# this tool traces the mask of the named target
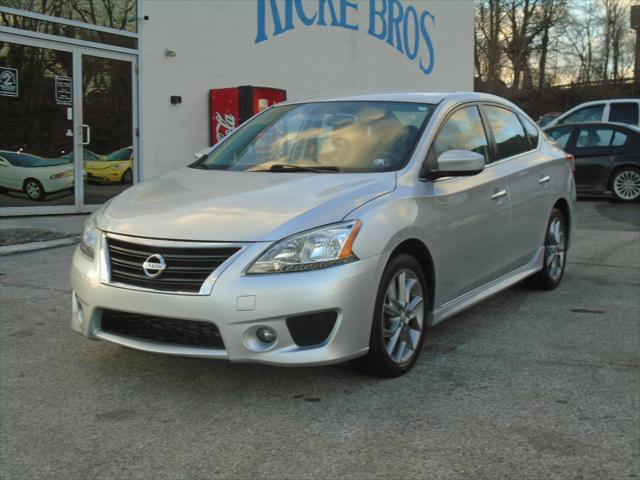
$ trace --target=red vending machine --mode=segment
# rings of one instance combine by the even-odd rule
[[[211,145],[215,144],[249,118],[272,105],[286,100],[286,90],[266,87],[244,86],[235,87],[214,89],[210,90],[209,102],[210,106],[210,139]]]

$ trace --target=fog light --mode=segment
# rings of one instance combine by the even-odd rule
[[[260,327],[256,332],[257,338],[262,342],[268,344],[272,343],[276,339],[277,335],[273,329],[269,327]]]

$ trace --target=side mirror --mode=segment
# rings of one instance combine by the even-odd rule
[[[437,170],[433,170],[426,173],[425,177],[430,180],[443,177],[462,176],[470,176],[475,175],[483,171],[485,166],[485,160],[483,155],[472,151],[464,150],[450,150],[441,154],[437,159]]]
[[[195,160],[198,160],[205,155],[208,155],[213,148],[214,147],[208,147],[204,148],[195,152],[194,155]]]

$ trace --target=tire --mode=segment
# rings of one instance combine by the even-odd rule
[[[640,168],[630,166],[621,168],[614,173],[611,180],[611,190],[616,201],[623,202],[632,202],[640,200]]]
[[[566,264],[567,242],[568,235],[566,218],[558,208],[554,208],[551,214],[550,219],[547,225],[545,237],[545,250],[543,268],[538,272],[526,280],[526,284],[531,288],[542,290],[553,290],[559,285],[563,277]]]
[[[44,199],[46,193],[42,185],[38,180],[34,179],[27,179],[24,184],[23,192],[31,199],[36,201],[40,201]]]
[[[129,168],[127,171],[125,171],[122,177],[121,183],[126,184],[131,184],[132,182],[132,172]]]
[[[391,259],[384,270],[377,293],[371,331],[369,351],[366,355],[354,361],[356,368],[364,373],[375,376],[389,378],[397,377],[406,373],[415,363],[422,349],[425,337],[427,314],[429,302],[429,291],[423,270],[418,262],[412,255],[400,254]],[[393,299],[399,296],[399,282],[410,286],[408,295],[400,299],[400,306]],[[413,309],[407,305],[406,298],[410,299],[410,305],[414,305]]]

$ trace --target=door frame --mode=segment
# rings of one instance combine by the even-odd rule
[[[83,93],[82,86],[82,56],[87,55],[130,62],[132,79],[132,128],[133,166],[133,183],[138,182],[140,170],[139,125],[138,78],[137,73],[138,55],[111,51],[98,48],[69,44],[62,42],[11,34],[3,33],[2,41],[40,48],[45,48],[72,53],[73,125],[74,179],[74,205],[53,205],[0,207],[0,217],[49,214],[89,213],[99,208],[100,204],[85,204],[84,199],[84,180],[82,146],[83,135],[82,126]]]

